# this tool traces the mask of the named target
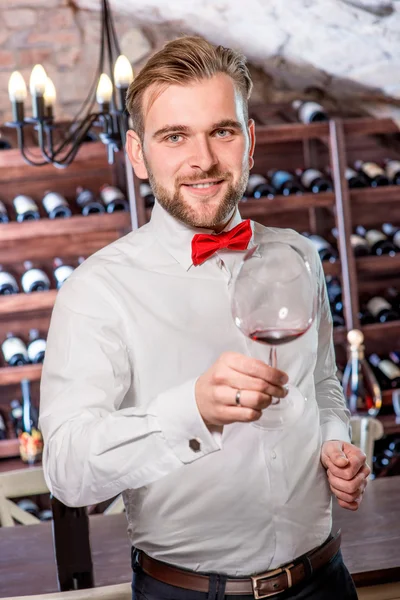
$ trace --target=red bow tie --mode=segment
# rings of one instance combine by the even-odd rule
[[[250,219],[244,221],[229,231],[215,235],[205,234],[196,234],[192,240],[192,262],[196,266],[204,262],[220,249],[226,248],[232,250],[246,250],[252,235]]]

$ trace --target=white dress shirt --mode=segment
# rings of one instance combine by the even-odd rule
[[[132,544],[157,559],[189,569],[243,576],[277,567],[324,542],[331,530],[331,496],[325,471],[320,462],[321,442],[333,439],[349,441],[349,415],[337,377],[332,339],[332,322],[320,260],[310,241],[292,230],[268,228],[253,222],[250,246],[271,238],[295,243],[310,259],[318,286],[318,313],[314,324],[304,336],[278,349],[278,364],[306,399],[304,412],[298,423],[279,434],[263,430],[245,422],[225,426],[222,434],[209,432],[198,411],[194,392],[196,380],[226,351],[237,352],[268,361],[269,348],[245,337],[235,326],[231,313],[232,275],[245,253],[223,249],[199,266],[191,264],[191,241],[194,234],[209,230],[193,229],[174,219],[156,202],[150,222],[94,254],[78,267],[59,291],[51,321],[41,383],[40,425],[45,439],[44,466],[46,480],[52,493],[67,505],[81,506],[99,502],[123,492],[127,510],[128,530]],[[242,222],[238,209],[225,230]]]

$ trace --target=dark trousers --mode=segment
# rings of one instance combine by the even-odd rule
[[[339,551],[328,564],[315,572],[304,582],[280,594],[275,595],[269,600],[357,600],[358,596],[352,579],[343,561],[341,551]],[[196,592],[161,583],[144,573],[140,566],[135,566],[132,587],[133,592],[132,600],[251,600],[253,596],[239,596],[225,595],[225,578],[221,575],[211,575],[210,588],[208,593]]]

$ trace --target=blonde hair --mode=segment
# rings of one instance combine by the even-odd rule
[[[129,87],[126,98],[126,106],[132,120],[134,130],[143,141],[144,129],[144,121],[142,109],[142,102],[145,91],[154,84],[167,86],[173,84],[183,85],[190,82],[212,77],[218,73],[224,73],[231,77],[235,85],[242,96],[246,122],[248,118],[248,101],[253,86],[250,74],[246,64],[246,59],[244,55],[232,49],[214,45],[203,38],[198,36],[185,36],[169,42],[159,51],[152,56],[136,77]]]

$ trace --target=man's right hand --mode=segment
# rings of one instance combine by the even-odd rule
[[[196,401],[201,415],[207,426],[221,426],[235,422],[249,422],[256,421],[262,416],[262,410],[266,408],[271,404],[272,398],[284,398],[287,394],[287,390],[283,387],[288,381],[288,376],[284,372],[269,366],[260,360],[237,353],[227,352],[222,354],[210,368],[198,378],[195,388]],[[236,405],[236,392],[240,390],[240,405]]]

